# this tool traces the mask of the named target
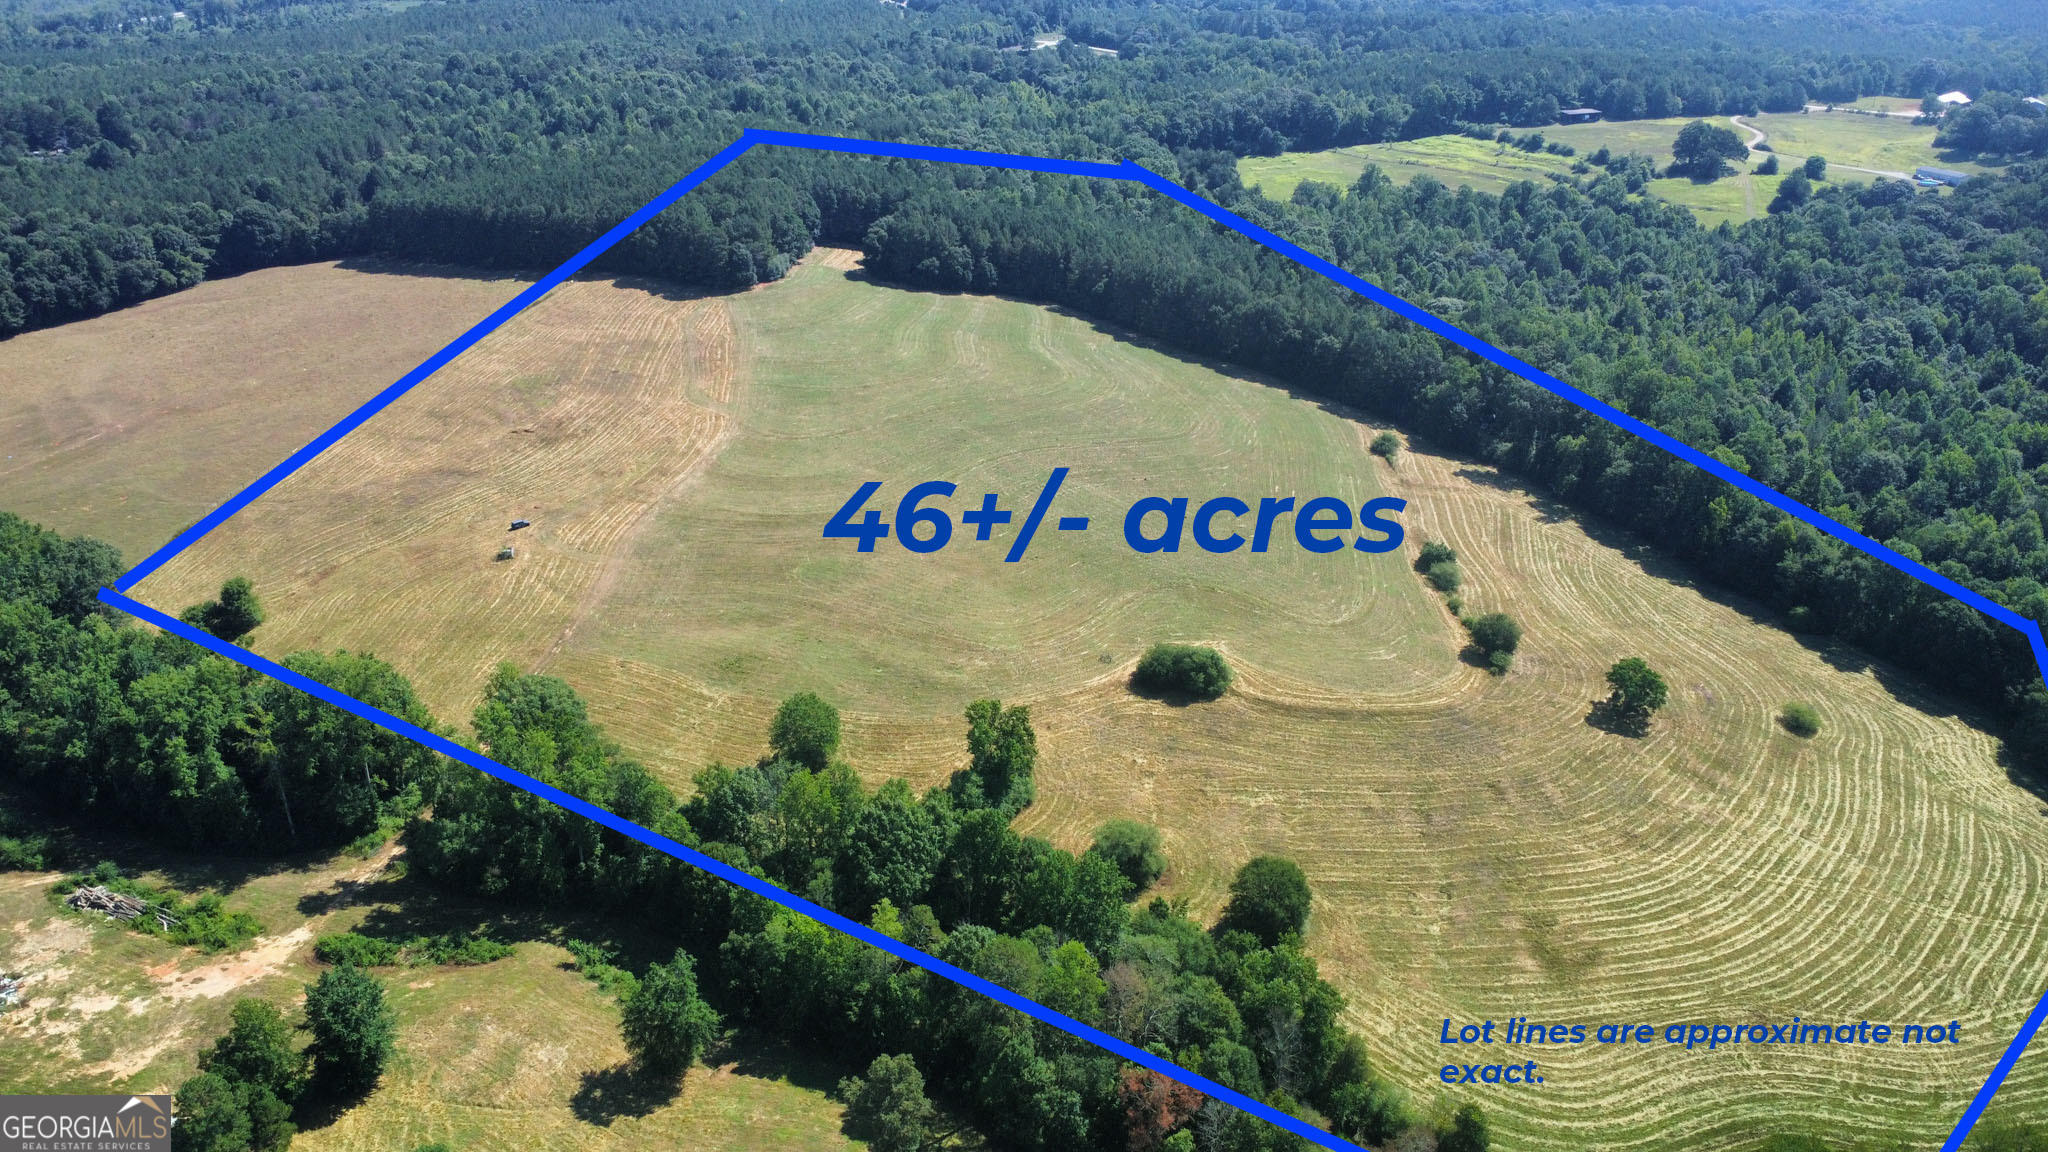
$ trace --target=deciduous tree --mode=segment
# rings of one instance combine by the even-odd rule
[[[353,965],[345,964],[325,972],[306,991],[307,1026],[313,1037],[311,1048],[317,1084],[340,1095],[362,1094],[375,1086],[396,1047],[396,1016],[385,1000],[382,984]]]
[[[644,1068],[663,1076],[680,1076],[715,1037],[719,1027],[718,1013],[698,995],[694,962],[687,952],[679,949],[668,963],[654,963],[622,1006],[622,1032],[628,1050]]]

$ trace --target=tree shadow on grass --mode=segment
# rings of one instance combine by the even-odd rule
[[[292,1115],[293,1124],[298,1131],[305,1132],[326,1128],[334,1124],[350,1111],[366,1101],[375,1089],[340,1090],[316,1074],[294,1105]]]
[[[50,842],[46,867],[53,871],[84,871],[107,859],[131,877],[153,874],[170,887],[185,893],[217,892],[228,896],[256,880],[286,872],[310,873],[326,865],[331,851],[308,851],[275,856],[206,853],[164,845],[107,826],[76,821],[23,788],[0,786],[0,822],[22,834],[46,836]]]
[[[1593,702],[1585,721],[1589,726],[1608,733],[1638,739],[1645,737],[1649,731],[1649,717],[1623,709],[1610,700],[1602,699]]]
[[[585,1072],[578,1088],[569,1101],[571,1111],[580,1121],[600,1127],[608,1127],[621,1118],[641,1118],[674,1101],[681,1092],[681,1078],[648,1073],[627,1060],[609,1067]]]
[[[1470,667],[1491,673],[1495,672],[1490,663],[1491,655],[1487,650],[1472,642],[1468,642],[1461,649],[1458,656],[1460,662]]]
[[[1211,702],[1214,698],[1205,697],[1175,689],[1166,689],[1143,686],[1134,678],[1127,681],[1127,687],[1132,695],[1175,708],[1183,708],[1198,704]]]
[[[741,1029],[705,1054],[705,1063],[714,1067],[729,1067],[734,1074],[770,1080],[782,1080],[798,1087],[825,1093],[833,1092],[843,1076],[860,1074],[860,1069],[849,1067],[841,1061],[808,1049],[792,1046],[778,1039]]]

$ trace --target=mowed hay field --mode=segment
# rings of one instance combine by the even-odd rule
[[[670,1100],[627,1075],[617,1004],[569,966],[569,953],[555,944],[527,938],[508,957],[486,965],[376,969],[399,1023],[398,1052],[376,1091],[357,1107],[297,1134],[295,1149],[384,1151],[444,1140],[456,1149],[686,1149],[703,1152],[857,1147],[838,1133],[840,1109],[822,1092],[820,1070],[778,1052],[721,1051],[693,1070]],[[242,953],[212,957],[128,930],[101,916],[65,912],[48,895],[61,873],[0,875],[0,972],[28,977],[20,1004],[0,1014],[0,1092],[168,1092],[196,1071],[198,1053],[226,1030],[232,1005],[243,996],[264,999],[293,1015],[322,968],[312,958],[313,940],[380,916],[432,916],[423,931],[465,930],[494,920],[491,906],[431,898],[398,876],[390,847],[371,858],[307,859],[249,876],[240,862],[168,856],[151,878],[225,890],[229,907],[256,915],[267,931]]]
[[[1269,386],[1160,354],[1071,317],[1015,301],[911,292],[874,286],[819,258],[776,287],[731,302],[748,369],[739,430],[694,488],[661,505],[576,648],[660,666],[719,692],[774,697],[812,687],[863,713],[946,715],[977,694],[1012,696],[1098,680],[1156,640],[1212,641],[1275,676],[1354,691],[1435,690],[1454,675],[1439,608],[1417,589],[1398,555],[1346,551],[1329,557],[1305,552],[1284,527],[1267,553],[1206,554],[1187,538],[1178,554],[1138,555],[1123,540],[1124,510],[1142,494],[1190,499],[1337,496],[1355,508],[1384,490],[1351,424]],[[822,539],[822,526],[864,480],[884,482],[871,502],[889,520],[905,489],[927,479],[957,482],[956,496],[929,502],[959,512],[995,492],[1016,518],[983,542],[962,522],[943,551],[918,555],[891,538],[862,555],[852,540]],[[1006,563],[1010,540],[1055,465],[1072,469],[1026,556]],[[1058,516],[1091,516],[1087,533],[1057,532]]]
[[[321,480],[354,493],[351,513],[309,489],[269,530],[323,544],[296,554],[247,531],[141,585],[143,598],[175,609],[234,571],[254,576],[272,611],[257,647],[368,646],[405,666],[448,719],[461,719],[483,669],[501,655],[539,664],[585,691],[598,718],[677,787],[708,758],[755,756],[778,693],[802,683],[848,705],[848,753],[868,775],[936,783],[962,762],[960,707],[982,689],[1031,705],[1040,740],[1039,800],[1019,826],[1076,849],[1111,815],[1157,822],[1174,863],[1164,890],[1213,912],[1234,867],[1258,852],[1293,855],[1318,891],[1309,942],[1384,1069],[1427,1105],[1446,1057],[1440,1023],[1525,1016],[1546,1023],[1961,1022],[1962,1043],[1917,1049],[1481,1049],[1489,1059],[1538,1060],[1544,1085],[1479,1093],[1507,1150],[1741,1148],[1788,1126],[1937,1145],[2039,994],[2048,820],[1999,768],[1995,741],[1924,690],[1842,651],[1806,647],[1753,610],[1687,584],[1681,571],[1478,466],[1413,446],[1391,467],[1362,452],[1377,429],[1110,337],[1086,324],[1010,301],[908,294],[852,280],[844,254],[820,253],[787,282],[719,300],[670,299],[613,285],[581,284],[537,313],[554,335],[470,378],[444,373],[407,401],[439,419],[393,410],[364,428],[361,463]],[[1329,483],[1338,494],[1405,497],[1410,540],[1444,538],[1461,552],[1473,609],[1511,611],[1530,631],[1512,674],[1498,680],[1457,662],[1458,627],[1396,558],[1340,554],[1353,585],[1301,577],[1302,555],[1155,557],[1108,580],[1033,566],[1129,562],[1105,517],[1139,495],[1313,493]],[[870,557],[814,532],[862,478],[883,479],[882,508],[918,479],[953,479],[1022,509],[1054,462],[1077,468],[1055,511],[1098,517],[1085,537],[1043,531],[1024,563],[1007,569],[972,540],[913,557],[888,540]],[[1217,703],[1176,709],[1123,690],[1138,633],[1104,587],[1157,581],[1175,594],[1148,620],[1231,651],[1240,685]],[[1645,739],[1617,736],[1586,723],[1606,666],[1643,655],[1673,683],[1673,700]],[[510,456],[550,492],[514,563],[487,561],[522,496],[493,486],[466,454],[546,433],[564,447],[549,458]],[[569,373],[544,409],[515,381],[608,355],[663,374],[666,421],[542,417],[596,410],[643,385],[600,368]],[[1024,442],[1029,460],[971,455],[1030,402],[1065,440]],[[582,484],[638,511],[627,527],[573,552],[548,535],[586,532]],[[1136,439],[1117,453],[1094,447],[1135,427],[1116,401],[1144,394],[1189,461]],[[405,567],[349,520],[381,517],[396,538],[431,540],[461,561]],[[2048,1067],[2022,1061],[2000,1100],[2034,1111],[2048,1104]],[[560,326],[583,307],[638,318],[628,341]],[[469,562],[502,581],[535,559],[532,590],[479,599]],[[1773,723],[1792,699],[1818,707],[1824,730],[1803,742]],[[977,651],[946,651],[975,618],[1015,623]],[[570,428],[615,446],[609,466],[585,469]],[[1319,629],[1308,654],[1280,650],[1271,632]],[[915,629],[891,623],[904,603],[932,605]],[[1307,606],[1258,602],[1295,581]],[[772,660],[733,660],[749,630]],[[359,474],[387,461],[412,489]],[[756,602],[804,615],[801,628],[758,613]],[[814,534],[802,549],[780,538],[797,523]],[[717,424],[675,445],[683,421]],[[1022,653],[1011,663],[982,655],[1002,643]]]
[[[347,272],[330,265],[270,269],[217,281],[92,320],[19,335],[0,344],[0,489],[6,511],[110,541],[133,563],[216,506],[520,290],[519,282],[486,276]]]
[[[1021,303],[894,291],[850,276],[851,253],[821,253],[773,288],[721,299],[681,300],[610,284],[573,282],[501,330],[139,586],[142,598],[169,610],[204,598],[229,574],[251,575],[271,615],[256,644],[273,655],[315,645],[374,651],[408,669],[440,714],[463,718],[496,660],[558,670],[598,695],[623,679],[628,726],[667,719],[702,728],[707,702],[733,704],[712,742],[648,741],[649,756],[683,774],[706,757],[755,755],[772,702],[795,689],[819,688],[859,714],[955,717],[967,699],[1075,687],[1110,675],[1155,639],[1213,641],[1298,684],[1438,695],[1461,676],[1444,614],[1392,554],[1317,556],[1299,549],[1286,529],[1268,554],[1138,556],[1122,542],[1122,511],[1137,496],[1339,495],[1355,505],[1382,493],[1353,425],[1270,387],[1161,355],[1082,322]],[[984,543],[964,524],[944,552],[920,556],[887,539],[871,555],[821,535],[826,520],[869,478],[886,481],[873,503],[888,519],[906,488],[928,478],[957,481],[956,513],[995,491],[1018,518]],[[1055,464],[1074,469],[1034,547],[1018,565],[1004,563],[1009,539]],[[1055,531],[1063,514],[1092,515],[1087,534]],[[682,678],[686,687],[646,694],[649,673]],[[580,670],[616,658],[633,667],[594,674]],[[507,533],[512,517],[532,518],[532,529]]]
[[[567,283],[211,534],[138,589],[143,599],[171,611],[208,597],[227,575],[251,575],[270,614],[257,648],[276,655],[313,646],[375,652],[404,666],[437,714],[464,720],[491,668],[504,659],[533,667],[564,642],[616,572],[627,542],[656,504],[693,478],[727,430],[734,383],[730,321],[723,301],[682,299],[596,280]],[[534,521],[531,531],[507,532],[515,517]],[[511,562],[495,559],[507,543],[518,553]]]

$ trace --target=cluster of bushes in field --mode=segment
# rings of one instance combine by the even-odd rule
[[[1153,645],[1142,657],[1133,672],[1131,683],[1139,691],[1202,701],[1218,699],[1230,688],[1234,675],[1221,653],[1212,647],[1167,643]]]
[[[511,945],[492,939],[480,931],[414,936],[404,940],[383,939],[352,931],[324,935],[316,940],[314,952],[317,959],[326,964],[350,964],[360,967],[451,965],[460,966],[485,964],[511,955],[514,949]]]
[[[1421,544],[1414,566],[1436,590],[1444,594],[1447,606],[1464,624],[1472,643],[1471,652],[1495,675],[1504,675],[1511,669],[1514,655],[1523,639],[1523,628],[1508,614],[1498,612],[1469,616],[1465,615],[1465,604],[1460,592],[1465,578],[1456,551],[1442,541],[1426,541]]]

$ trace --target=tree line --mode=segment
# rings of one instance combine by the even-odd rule
[[[93,540],[64,538],[0,512],[0,758],[10,776],[43,803],[177,846],[242,852],[337,847],[416,810],[434,755],[412,743],[168,634],[137,629],[99,604],[91,591],[112,583],[123,569],[116,551]],[[294,669],[418,723],[433,723],[405,678],[387,664],[368,655],[307,653],[286,658]],[[233,632],[247,622],[214,603],[187,614]],[[249,611],[254,599],[244,580],[223,590],[223,598]]]
[[[1342,1002],[1299,945],[1309,907],[1308,885],[1291,861],[1258,859],[1241,870],[1231,904],[1213,932],[1161,899],[1132,912],[1131,900],[1162,866],[1151,829],[1106,826],[1093,849],[1076,856],[1009,827],[1030,796],[1037,749],[1026,709],[980,700],[966,710],[967,767],[921,797],[898,779],[870,791],[837,753],[837,712],[807,693],[784,702],[759,762],[706,768],[683,804],[605,740],[566,683],[503,668],[474,719],[480,747],[495,758],[1079,1019],[1161,1052],[1234,1088],[1364,1139],[1386,1139],[1410,1121],[1398,1094],[1371,1073],[1362,1044],[1336,1024]],[[1164,1111],[1141,1103],[1171,1090],[1087,1044],[489,778],[451,763],[431,793],[432,815],[412,833],[413,867],[442,885],[502,897],[637,909],[676,926],[683,956],[626,998],[629,1042],[666,1070],[707,1042],[709,1019],[692,1005],[699,990],[728,1024],[824,1043],[879,1077],[874,1060],[910,1060],[920,1078],[1011,1148],[1155,1148],[1184,1128],[1200,1148],[1299,1147],[1296,1137],[1187,1093]]]

